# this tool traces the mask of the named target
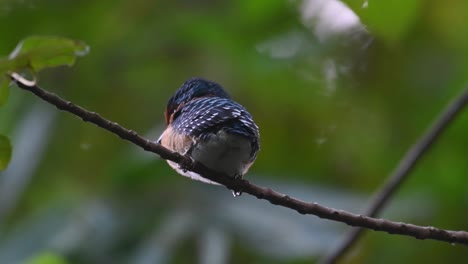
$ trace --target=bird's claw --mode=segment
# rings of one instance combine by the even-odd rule
[[[242,191],[240,190],[235,190],[233,189],[231,190],[234,197],[237,197],[242,195]],[[243,176],[242,174],[234,174],[233,176],[234,180],[238,181],[242,180]]]
[[[240,191],[231,190],[234,197],[238,197],[242,195],[242,192]]]
[[[179,164],[179,168],[185,173],[188,171],[193,171],[193,166],[195,162],[195,160],[191,157],[187,155],[185,155],[186,159],[185,159]]]

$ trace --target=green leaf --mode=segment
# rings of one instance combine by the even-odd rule
[[[10,141],[6,136],[2,135],[0,135],[0,170],[4,170],[7,166],[11,158],[12,148]]]
[[[9,92],[9,87],[10,79],[5,76],[1,76],[0,74],[0,106],[4,105],[6,102],[8,98]]]
[[[65,260],[61,257],[56,254],[48,252],[46,252],[34,257],[27,262],[25,263],[30,264],[67,264],[67,261]]]
[[[72,66],[73,65],[77,56],[83,56],[87,54],[89,50],[89,48],[84,42],[60,37],[31,36],[20,42],[8,58],[0,58],[0,73],[10,71],[17,71],[25,68],[29,68],[36,72],[46,68],[64,65]]]

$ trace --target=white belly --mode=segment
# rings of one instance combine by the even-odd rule
[[[249,140],[242,136],[230,134],[222,130],[208,140],[199,142],[198,142],[192,150],[191,155],[195,160],[199,161],[206,166],[216,171],[225,173],[232,177],[237,176],[241,176],[245,174],[251,162],[251,144]]]
[[[215,171],[224,173],[232,177],[236,177],[244,175],[251,165],[251,143],[247,138],[240,136],[227,133],[222,130],[215,135],[211,136],[209,140],[197,142],[192,149],[190,154],[193,159],[201,163],[207,167]],[[193,172],[181,170],[178,164],[168,161],[169,165],[175,169],[180,174],[191,178],[197,180],[212,184],[218,184],[205,178]]]

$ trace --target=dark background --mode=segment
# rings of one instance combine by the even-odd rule
[[[192,1],[109,1],[16,0],[0,2],[0,55],[7,56],[20,40],[30,35],[54,35],[84,40],[92,50],[73,67],[47,70],[40,74],[40,86],[154,140],[164,128],[163,111],[168,98],[188,77],[201,76],[221,83],[233,97],[250,111],[260,128],[262,148],[255,164],[247,176],[249,180],[301,199],[358,213],[405,153],[449,101],[461,91],[468,81],[468,2],[464,0],[346,1],[349,7],[336,0],[288,1],[284,0]],[[0,174],[0,263],[292,263],[310,263],[332,249],[349,228],[345,225],[298,214],[245,195],[234,199],[226,189],[191,181],[176,174],[163,160],[45,103],[30,94],[12,87],[8,104],[0,109],[0,132],[9,136],[14,146],[13,159],[8,169]],[[468,230],[468,116],[466,112],[456,120],[427,154],[397,193],[383,216],[388,219],[455,230]],[[468,259],[467,247],[369,231],[343,263],[459,263]]]

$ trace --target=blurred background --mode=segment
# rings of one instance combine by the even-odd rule
[[[163,111],[168,98],[188,77],[199,76],[221,83],[233,97],[250,111],[260,128],[262,148],[255,164],[247,176],[252,182],[304,200],[358,213],[409,148],[450,100],[468,84],[468,0],[404,0],[389,1],[287,0],[187,1],[111,0],[91,1],[27,0],[2,0],[0,4],[0,55],[7,56],[21,39],[33,35],[55,35],[84,40],[92,50],[72,68],[62,67],[41,72],[40,86],[154,140],[164,128]],[[28,93],[12,87],[8,104],[0,108],[0,133],[10,136],[14,148],[13,157],[8,169],[0,173],[0,263],[138,263],[313,263],[336,246],[350,227],[343,224],[304,215],[246,195],[236,198],[224,188],[202,184],[178,175],[161,159],[67,113],[63,113]],[[456,230],[468,230],[468,112],[456,119],[397,192],[382,217],[393,220]],[[468,260],[467,247],[369,231],[341,263],[458,263]]]

